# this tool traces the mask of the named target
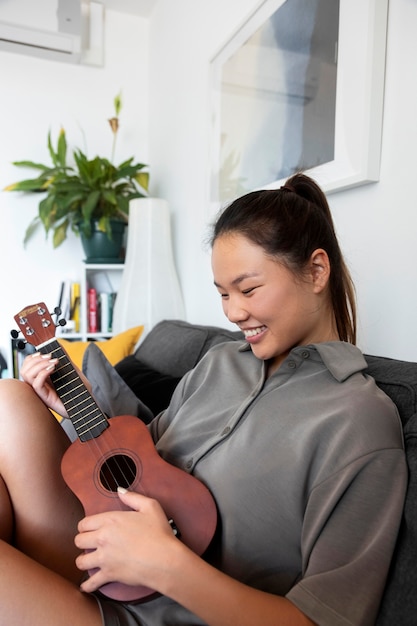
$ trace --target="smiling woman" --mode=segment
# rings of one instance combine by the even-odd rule
[[[268,362],[268,375],[275,371],[294,346],[339,339],[333,311],[330,302],[329,286],[330,265],[327,253],[322,249],[317,249],[312,252],[301,280],[294,280],[294,274],[285,264],[285,260],[279,260],[265,253],[264,248],[239,234],[228,234],[216,239],[213,246],[212,264],[215,281],[222,298],[223,310],[230,321],[237,324],[257,357]],[[237,277],[234,268],[244,269]],[[223,265],[223,258],[228,258],[228,266]]]
[[[0,541],[0,596],[5,623],[57,624],[120,626],[183,626],[237,624],[311,626],[374,625],[400,523],[407,478],[401,426],[395,405],[364,372],[368,362],[355,346],[354,290],[336,238],[326,198],[314,181],[298,173],[280,190],[251,193],[229,205],[217,220],[212,237],[213,274],[227,317],[244,331],[246,339],[217,344],[177,384],[169,406],[151,421],[148,428],[161,459],[201,481],[214,496],[219,524],[203,559],[181,540],[181,527],[157,499],[149,496],[146,460],[140,463],[140,484],[117,490],[121,509],[83,516],[77,500],[66,489],[58,469],[67,443],[47,407],[66,413],[51,381],[58,379],[61,366],[58,358],[27,357],[21,371],[24,381],[0,381]],[[125,586],[143,586],[161,594],[143,603],[115,602],[98,592],[115,580]],[[82,579],[82,594],[74,586]]]

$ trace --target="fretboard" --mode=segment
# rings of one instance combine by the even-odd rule
[[[51,354],[53,358],[58,358],[59,362],[50,377],[56,391],[64,406],[80,440],[85,441],[98,437],[108,426],[108,421],[106,417],[98,406],[91,394],[85,385],[61,346],[56,339],[46,343],[37,350],[44,354]]]

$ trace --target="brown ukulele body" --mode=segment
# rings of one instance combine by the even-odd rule
[[[214,533],[216,520],[211,494],[203,484],[192,476],[164,461],[157,452],[147,428],[137,417],[125,415],[110,419],[108,428],[97,439],[91,439],[85,442],[78,440],[73,442],[63,457],[61,468],[65,482],[81,502],[87,515],[114,510],[122,510],[127,508],[121,502],[117,494],[118,485],[158,500],[168,518],[172,519],[181,540],[197,554],[202,554],[208,546]],[[131,587],[112,583],[101,588],[101,592],[113,599],[127,601],[138,601],[144,599],[155,593],[146,587]]]

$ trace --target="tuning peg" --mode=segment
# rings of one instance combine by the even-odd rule
[[[62,311],[60,307],[55,307],[54,309],[54,313],[56,317],[56,327],[60,326],[62,327],[66,325],[68,323],[67,322],[64,318],[60,319],[59,318],[60,314],[61,316]]]
[[[26,340],[20,339],[17,341],[16,346],[18,350],[24,350],[27,344]],[[19,331],[15,330],[11,330],[10,333],[12,339],[17,340],[19,336]]]

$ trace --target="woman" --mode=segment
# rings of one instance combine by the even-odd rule
[[[310,178],[297,173],[279,190],[253,192],[233,202],[218,219],[212,238],[212,264],[214,280],[226,317],[244,332],[245,342],[230,342],[213,348],[177,387],[169,408],[152,422],[149,429],[163,458],[195,475],[210,488],[219,510],[218,530],[205,559],[194,554],[176,538],[158,502],[120,488],[119,497],[132,511],[103,513],[83,518],[81,507],[63,483],[58,466],[67,441],[46,407],[66,413],[48,380],[58,362],[49,355],[28,357],[21,371],[28,385],[11,379],[0,384],[1,429],[0,438],[0,537],[0,596],[2,624],[140,625],[308,625],[374,624],[399,526],[407,477],[400,422],[394,405],[363,372],[367,364],[355,345],[355,307],[352,283],[342,258],[325,195]],[[111,580],[150,587],[163,595],[141,605],[116,603],[94,593]],[[82,573],[95,569],[95,573],[81,583]]]

